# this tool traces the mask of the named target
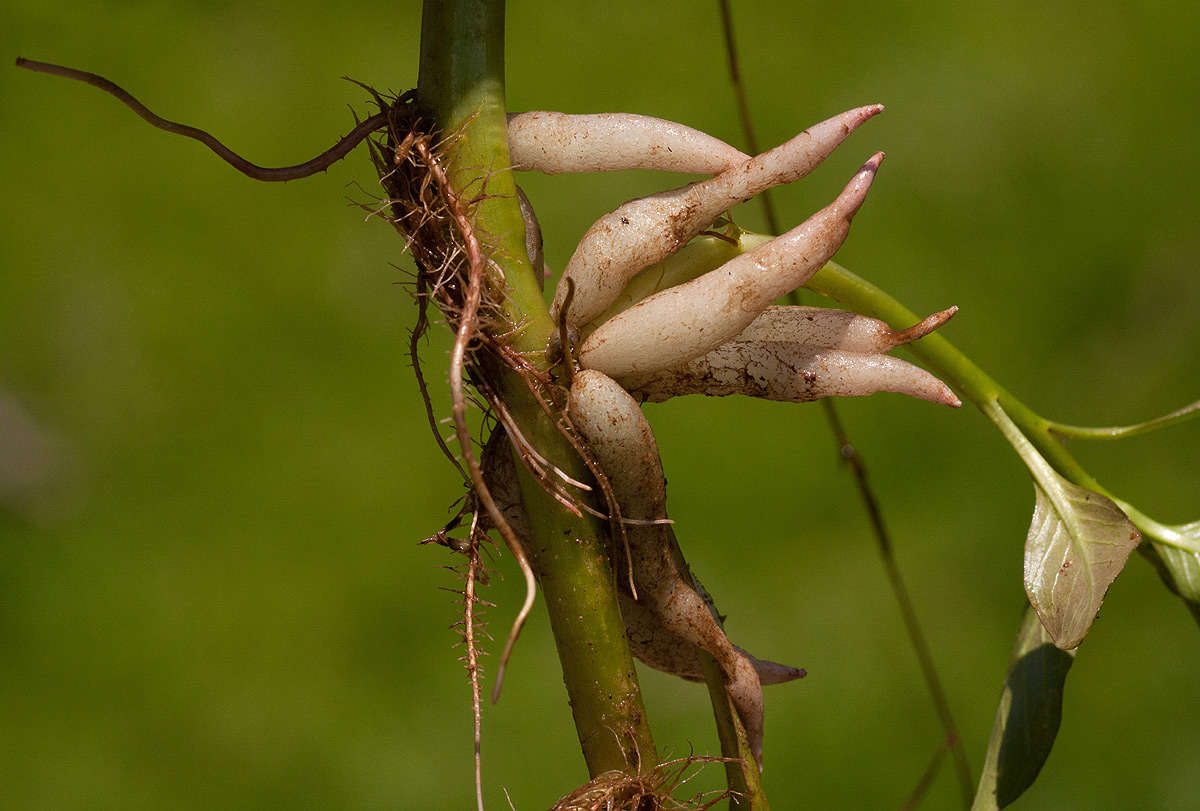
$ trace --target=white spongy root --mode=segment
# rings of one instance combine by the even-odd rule
[[[771,187],[801,179],[834,150],[857,126],[883,110],[882,105],[871,105],[846,112],[813,126],[782,145],[733,167],[711,179],[628,202],[597,220],[580,241],[560,280],[551,310],[556,322],[567,295],[567,279],[573,280],[575,291],[567,317],[568,325],[585,326],[608,308],[635,274],[675,252],[712,223],[719,214]]]
[[[540,171],[549,174],[647,169],[692,174],[716,174],[747,161],[751,157],[728,144],[703,132],[672,121],[630,113],[574,114],[546,111],[531,111],[508,115],[508,135],[511,160],[515,169]]]
[[[835,201],[792,230],[740,256],[701,277],[650,296],[599,326],[584,342],[578,356],[582,366],[619,378],[671,368],[704,354],[737,336],[776,299],[804,284],[838,250],[848,234],[852,218],[864,201],[884,153],[876,153],[855,175]]]
[[[760,679],[754,662],[732,645],[693,584],[669,524],[626,527],[630,566],[640,603],[656,619],[649,632],[662,643],[662,633],[675,636],[710,653],[720,666],[730,695],[746,730],[752,751],[761,766],[763,730],[763,706]],[[595,370],[583,370],[574,376],[568,402],[568,413],[572,424],[584,438],[607,478],[624,518],[665,518],[665,481],[652,432],[637,402],[616,381]]]
[[[665,482],[654,435],[638,403],[618,384],[606,375],[593,371],[583,370],[574,376],[568,402],[568,413],[573,425],[582,434],[609,481],[624,518],[649,520],[665,518]]]
[[[947,385],[925,370],[892,356],[823,348],[784,342],[752,342],[732,341],[679,367],[651,375],[630,377],[621,382],[652,403],[687,394],[722,396],[738,394],[779,401],[806,402],[833,396],[864,396],[883,391],[905,394],[936,403],[958,408],[962,403]]]

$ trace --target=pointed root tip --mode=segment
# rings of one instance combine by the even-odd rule
[[[958,396],[947,386],[943,384],[944,391],[941,397],[938,401],[949,407],[955,408],[959,408],[962,406],[962,402]]]
[[[958,311],[958,306],[953,306],[930,315],[916,324],[903,330],[895,331],[890,338],[894,342],[893,346],[900,346],[922,338],[933,332],[949,321]]]
[[[946,383],[925,370],[921,370],[923,380],[919,382],[914,381],[911,388],[896,389],[898,391],[934,404],[939,404],[954,408],[962,407],[962,401]]]
[[[872,184],[878,169],[885,156],[884,152],[876,152],[867,162],[862,165],[843,190],[833,205],[848,220],[854,217],[865,201],[868,192]]]
[[[912,377],[902,381],[896,380],[896,385],[878,389],[906,395],[935,404],[943,405],[953,408],[958,408],[962,406],[962,402],[952,389],[944,382],[925,370],[902,361],[903,365],[909,367],[908,371],[912,373]],[[888,359],[895,360],[889,356],[875,356]]]
[[[801,679],[807,676],[807,672],[804,668],[790,667],[786,667],[786,673],[778,673],[774,676],[779,680],[771,683],[784,683]],[[769,683],[764,680],[764,684]]]
[[[845,122],[849,132],[851,132],[866,121],[884,111],[884,105],[876,103],[852,109],[843,114],[844,118],[849,120]]]
[[[864,195],[869,188],[883,161],[886,156],[883,151],[877,152],[861,166],[848,185],[847,190],[861,188]]]
[[[755,665],[760,681],[763,686],[785,683],[803,678],[807,675],[806,669],[756,659]]]

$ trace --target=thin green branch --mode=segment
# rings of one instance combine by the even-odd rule
[[[936,374],[952,386],[961,395],[981,408],[992,402],[998,402],[1006,413],[1057,471],[1076,484],[1108,495],[1049,430],[1049,422],[1034,412],[981,369],[942,335],[935,333],[908,344],[906,349],[922,360]],[[807,287],[842,303],[857,312],[879,318],[894,326],[916,323],[919,317],[889,294],[834,262],[830,262],[809,280]]]
[[[1109,491],[1085,470],[1063,444],[1054,423],[1037,414],[982,370],[940,334],[932,334],[905,346],[967,399],[971,401],[1001,429],[1004,422],[1015,428],[1004,434],[1020,453],[1021,445],[1013,440],[1017,436],[1036,448],[1038,459],[1072,483],[1108,497],[1121,507],[1137,527],[1160,542],[1190,552],[1196,552],[1195,543],[1153,520]],[[831,261],[815,275],[807,285],[810,289],[839,301],[857,312],[879,318],[893,325],[916,323],[917,316],[884,291]],[[1177,421],[1191,416],[1197,409],[1192,405],[1159,419]],[[996,408],[1001,409],[1006,419],[1000,422],[995,419]]]
[[[978,404],[979,408],[998,429],[1026,465],[1034,479],[1048,490],[1048,495],[1054,502],[1060,513],[1066,515],[1071,510],[1054,495],[1050,482],[1054,476],[1054,471],[1036,450],[1032,444],[996,401],[986,401]]]
[[[736,714],[725,686],[725,680],[720,666],[712,656],[701,650],[699,657],[701,661],[713,711],[723,758],[725,758],[726,782],[731,793],[729,806],[732,811],[769,811],[769,803],[761,782],[761,777],[745,731]]]
[[[1178,424],[1200,416],[1200,401],[1196,401],[1184,407],[1157,418],[1133,425],[1109,427],[1088,427],[1071,425],[1052,421],[1047,424],[1049,430],[1058,435],[1071,438],[1104,440],[1105,439],[1119,439],[1137,436],[1162,428]]]

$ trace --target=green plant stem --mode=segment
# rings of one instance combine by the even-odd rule
[[[473,208],[474,228],[488,256],[504,276],[491,281],[502,285],[506,312],[515,331],[510,344],[535,365],[545,362],[541,353],[554,327],[525,251],[524,228],[509,167],[504,92],[504,3],[500,0],[426,0],[423,12],[418,99],[448,141],[445,152],[450,180],[464,201],[486,193]],[[539,576],[563,669],[563,675],[584,757],[592,777],[611,770],[653,769],[657,757],[617,602],[614,578],[606,560],[603,530],[594,519],[576,517],[561,507],[520,466],[523,504],[530,517],[529,558]],[[525,436],[546,458],[579,478],[585,475],[573,451],[515,373],[500,379],[506,405]]]
[[[610,770],[648,772],[658,763],[656,752],[616,596],[615,577],[609,564],[604,535],[591,517],[571,515],[529,475],[518,460],[523,502],[530,522],[529,554],[544,596],[580,743],[592,778]],[[578,480],[590,475],[570,447],[562,448],[562,437],[519,380],[506,393],[506,403],[513,413],[526,415],[523,435],[550,461]]]
[[[702,665],[716,724],[722,756],[727,759],[725,765],[727,787],[731,791],[729,808],[739,811],[769,811],[769,803],[761,782],[761,776],[744,729],[737,716],[731,702],[720,666],[712,656],[700,650],[699,657]]]
[[[418,96],[422,109],[435,120],[443,136],[452,139],[446,151],[449,161],[448,176],[463,200],[487,193],[474,207],[475,226],[492,259],[503,269],[507,312],[512,323],[521,327],[512,344],[520,352],[541,352],[553,326],[537,279],[525,250],[525,233],[509,159],[504,84],[504,0],[425,0],[423,11]]]

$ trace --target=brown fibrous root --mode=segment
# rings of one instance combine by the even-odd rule
[[[722,790],[702,792],[686,800],[677,799],[671,795],[710,764],[731,762],[728,758],[694,755],[662,762],[647,774],[633,774],[621,771],[610,771],[602,773],[558,800],[550,811],[678,811],[705,811],[731,796],[731,790]]]
[[[506,357],[494,336],[502,334],[508,326],[502,312],[502,297],[492,289],[489,260],[474,230],[470,201],[451,185],[442,164],[443,149],[456,135],[441,140],[421,118],[411,97],[388,100],[376,95],[376,102],[387,115],[386,133],[382,139],[368,141],[386,195],[386,217],[404,237],[417,266],[419,294],[436,303],[455,333],[449,368],[452,420],[473,501],[485,510],[491,526],[497,529],[520,567],[525,580],[526,596],[511,629],[498,665],[493,700],[497,700],[508,658],[535,599],[536,580],[521,541],[499,509],[485,479],[467,420],[467,395],[463,381],[469,378],[495,404],[493,385],[486,385],[493,372],[488,363]],[[427,326],[423,318],[418,327]]]

